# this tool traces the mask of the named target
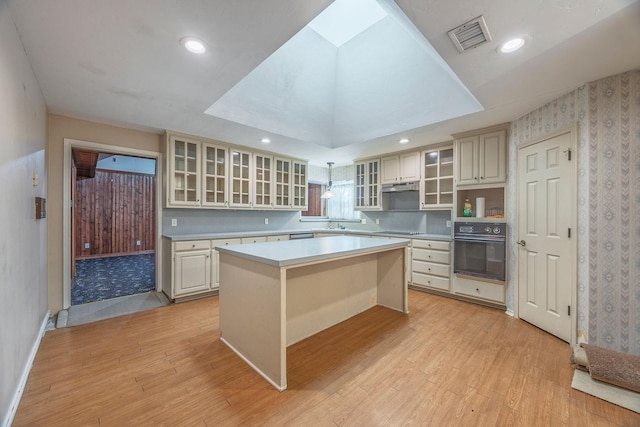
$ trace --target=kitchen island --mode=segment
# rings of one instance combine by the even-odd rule
[[[409,240],[400,239],[336,236],[317,239],[294,240],[220,247],[220,294],[219,311],[221,340],[281,392],[287,388],[286,361],[286,347],[377,305],[408,313],[407,289],[408,277],[407,265]]]

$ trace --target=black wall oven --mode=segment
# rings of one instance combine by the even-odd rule
[[[456,222],[454,226],[454,273],[464,275],[505,282],[506,278],[506,223],[490,223]]]

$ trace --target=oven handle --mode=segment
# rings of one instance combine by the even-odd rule
[[[454,235],[454,241],[467,242],[475,242],[498,243],[504,243],[506,239],[503,237],[494,236],[488,237],[455,237]]]

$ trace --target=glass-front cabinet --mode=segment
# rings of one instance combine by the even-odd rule
[[[200,183],[199,179],[200,165],[199,159],[200,147],[200,142],[198,141],[172,136],[169,142],[172,161],[170,162],[169,199],[169,204],[180,206],[196,206],[200,205]]]
[[[253,207],[272,207],[273,203],[272,186],[273,188],[272,175],[272,165],[273,161],[272,157],[261,154],[254,154],[254,196]]]
[[[448,208],[453,207],[453,176],[454,172],[453,161],[453,148],[451,144],[443,147],[427,150],[422,152],[421,160],[422,164],[422,178],[420,182],[420,205],[421,209],[441,208]]]
[[[166,170],[165,202],[167,207],[211,208],[215,209],[234,208],[269,210],[274,208],[293,210],[307,210],[308,198],[308,166],[306,161],[283,157],[274,157],[274,153],[245,151],[240,147],[235,147],[218,141],[188,136],[167,131],[165,143],[166,161]]]
[[[355,163],[355,175],[354,180],[355,188],[355,209],[362,210],[376,210],[381,209],[380,196],[380,159],[372,159]]]
[[[308,192],[307,173],[307,163],[295,160],[292,160],[292,182],[291,187],[293,191],[293,205],[292,207],[296,209],[307,210],[308,206],[308,197],[307,190]]]
[[[228,171],[227,148],[203,143],[202,148],[203,155],[202,180],[202,186],[203,190],[201,206],[224,207],[228,205],[227,190],[227,178]]]
[[[274,193],[275,199],[275,207],[280,208],[291,208],[292,203],[291,194],[291,166],[292,162],[290,159],[276,158],[274,159],[275,166],[275,179],[274,183],[275,187]]]
[[[251,153],[233,149],[230,152],[230,162],[231,172],[230,176],[231,182],[231,193],[230,206],[237,207],[252,207],[251,180]]]

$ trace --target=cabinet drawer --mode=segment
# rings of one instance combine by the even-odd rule
[[[279,235],[269,236],[267,237],[267,241],[282,241],[289,240],[289,235],[285,234],[286,235]]]
[[[471,297],[494,301],[500,303],[504,303],[505,299],[505,290],[503,285],[496,284],[485,282],[472,280],[456,277],[454,280],[454,292],[460,294],[466,295]]]
[[[184,241],[174,242],[173,247],[175,251],[201,250],[210,248],[208,240],[199,240],[195,241]]]
[[[215,248],[219,246],[224,246],[237,244],[241,244],[241,239],[239,238],[231,238],[229,239],[221,239],[211,240],[211,248]]]
[[[413,239],[412,244],[413,248],[432,249],[438,250],[449,251],[450,249],[450,242],[446,241],[433,241],[429,240]]]
[[[450,251],[441,251],[425,249],[417,248],[413,248],[412,253],[412,257],[414,261],[419,260],[430,262],[440,263],[445,264],[450,264]]]
[[[267,241],[267,237],[265,236],[259,236],[255,237],[243,237],[241,240],[242,244],[249,244],[254,243],[265,242]]]
[[[412,274],[412,281],[414,284],[428,287],[435,288],[441,290],[450,291],[450,279],[448,278],[441,277],[420,273],[414,271]]]
[[[412,271],[415,272],[446,277],[449,278],[450,276],[450,266],[445,264],[438,264],[417,260],[412,261]]]

